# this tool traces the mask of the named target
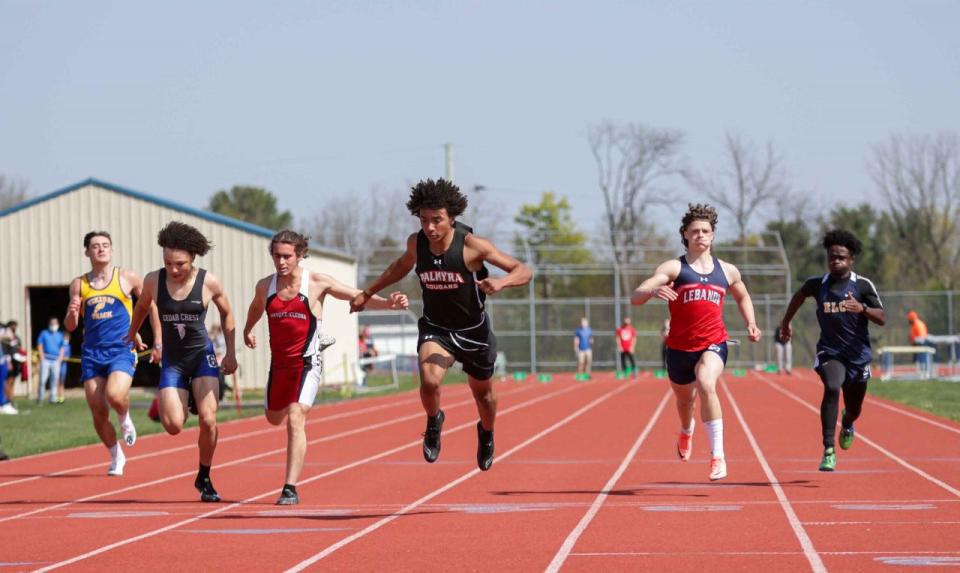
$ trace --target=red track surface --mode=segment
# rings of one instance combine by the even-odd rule
[[[707,480],[707,442],[701,427],[696,430],[693,461],[684,464],[675,457],[676,414],[667,383],[644,375],[639,382],[617,381],[605,373],[584,384],[559,375],[554,383],[501,383],[495,466],[484,474],[475,468],[476,410],[466,386],[445,388],[443,450],[439,463],[426,465],[419,450],[424,418],[416,393],[318,407],[310,414],[308,459],[299,489],[303,504],[292,508],[272,506],[284,478],[285,432],[258,418],[223,424],[212,478],[226,502],[201,505],[191,485],[196,468],[195,429],[174,437],[149,435],[129,450],[125,476],[106,478],[106,453],[99,445],[21,459],[0,464],[0,570],[168,571],[172,569],[251,571],[320,570],[516,570],[817,571],[890,570],[960,564],[960,424],[868,397],[852,450],[838,452],[838,472],[818,473],[820,383],[812,372],[802,371],[789,378],[750,372],[745,378],[726,377],[721,385],[729,477],[714,484]]]

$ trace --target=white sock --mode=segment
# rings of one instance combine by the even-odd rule
[[[715,458],[720,458],[724,457],[723,438],[723,418],[704,422],[705,427],[706,427],[711,449],[712,457]]]
[[[114,444],[114,446],[108,448],[109,451],[112,457],[115,458],[120,454],[122,454],[122,451],[120,447],[119,440],[118,442]]]
[[[689,428],[681,428],[681,433],[688,436],[692,435],[694,433],[695,423],[695,419],[691,418],[690,424]]]
[[[129,411],[119,417],[119,421],[121,425],[125,425],[129,423],[130,422]]]

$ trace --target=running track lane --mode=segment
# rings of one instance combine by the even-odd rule
[[[813,546],[805,548],[800,540],[807,534],[791,520],[792,507],[783,503],[749,438],[755,434],[752,420],[747,416],[747,427],[742,424],[722,385],[719,390],[724,417],[725,453],[728,464],[728,478],[717,482],[708,481],[709,444],[698,413],[694,437],[694,452],[691,461],[682,463],[676,455],[676,446],[679,424],[671,391],[667,388],[670,403],[632,460],[629,452],[622,453],[627,464],[622,476],[611,475],[606,500],[599,494],[596,501],[603,503],[594,516],[584,513],[578,529],[569,528],[548,571],[608,571],[612,570],[721,571],[738,570],[823,571]],[[785,481],[773,471],[772,476],[783,493],[807,486],[802,480]]]
[[[273,569],[299,552],[309,552],[315,545],[304,546],[301,541],[307,536],[330,534],[329,529],[337,529],[379,517],[360,515],[344,520],[339,516],[303,514],[306,504],[340,499],[344,492],[360,491],[368,497],[380,495],[397,500],[390,488],[405,490],[429,487],[430,480],[435,480],[457,466],[440,464],[428,470],[419,451],[423,421],[422,413],[416,421],[406,422],[390,432],[371,432],[340,442],[324,453],[331,457],[342,456],[350,462],[320,473],[308,470],[298,488],[305,503],[298,508],[276,508],[273,504],[279,485],[275,477],[265,482],[258,473],[234,468],[223,479],[247,501],[243,504],[223,504],[214,509],[198,504],[193,516],[151,518],[149,527],[130,528],[130,520],[117,520],[109,535],[100,537],[92,550],[50,567],[55,568],[71,562],[84,569],[121,565],[160,570],[174,560],[182,560],[186,545],[192,545],[203,563],[235,562],[238,554],[246,557],[238,566],[252,570]],[[502,410],[501,417],[512,417],[513,412],[522,411],[541,419],[551,408],[550,403],[559,399],[576,404],[592,389],[585,385],[553,385],[539,394]],[[444,409],[451,414],[444,434],[445,454],[449,454],[452,442],[455,459],[458,440],[472,450],[475,446],[475,412],[471,403],[469,409]],[[299,530],[291,533],[275,532],[264,538],[229,534],[230,530],[257,528],[261,529],[292,528]],[[399,483],[393,466],[418,468],[409,472],[416,478]],[[205,532],[211,528],[229,530],[211,540]],[[143,555],[153,555],[156,568],[144,564]],[[278,518],[275,512],[279,509],[292,510]],[[396,462],[385,466],[370,466],[376,462]],[[463,464],[475,464],[464,455]],[[109,538],[119,540],[103,545]],[[258,550],[249,551],[253,543]]]
[[[109,455],[99,443],[16,458],[0,466],[0,488],[52,477],[58,478],[68,474],[82,474],[103,477],[109,464]],[[396,395],[314,406],[307,426],[365,412],[414,404],[419,404],[419,398],[408,395],[401,397]],[[136,445],[132,449],[124,446],[129,462],[134,463],[140,459],[179,452],[196,446],[197,427],[186,429],[177,436],[169,436],[163,432],[139,437]],[[218,424],[226,434],[221,441],[225,442],[274,431],[274,427],[265,425],[260,415]],[[81,460],[92,460],[82,465],[75,465]],[[90,434],[94,435],[93,428],[89,427]]]
[[[468,570],[511,571],[542,570],[550,561],[563,524],[574,522],[595,491],[603,485],[604,474],[616,467],[621,453],[633,439],[632,432],[610,431],[611,421],[631,428],[654,415],[661,393],[646,376],[645,383],[605,382],[597,388],[604,392],[591,401],[583,398],[572,413],[552,411],[548,417],[521,416],[506,428],[508,432],[531,437],[508,450],[513,440],[508,436],[493,472],[481,473],[469,467],[463,473],[400,510],[408,515],[396,520],[397,511],[365,529],[317,551],[315,555],[287,571],[316,570],[373,569],[392,560],[394,555],[403,555],[402,569],[420,571],[446,567]],[[426,539],[431,550],[421,550]]]
[[[952,445],[957,452],[956,435],[888,410],[867,407],[857,425],[858,437],[849,451],[838,450],[837,472],[818,472],[817,468],[821,454],[819,412],[820,393],[813,383],[753,373],[747,378],[730,380],[730,390],[739,402],[774,470],[783,480],[808,479],[812,487],[792,489],[788,493],[797,513],[828,568],[835,570],[858,570],[884,568],[905,558],[935,559],[957,557],[957,540],[960,536],[960,496],[956,495],[959,474],[934,476],[901,457],[930,458],[944,455],[941,448]],[[894,438],[901,433],[913,437],[904,445],[894,445]]]
[[[67,515],[107,511],[168,512],[171,506],[190,506],[194,512],[208,510],[212,506],[197,503],[197,495],[191,486],[196,465],[195,445],[192,452],[164,462],[157,460],[139,464],[139,481],[128,475],[134,483],[122,488],[116,479],[100,478],[104,490],[88,499],[73,497],[60,486],[63,503],[52,506],[44,504],[30,512],[22,512],[17,522],[0,523],[0,531],[6,530],[6,535],[12,535],[15,530],[21,542],[14,548],[21,561],[35,559],[40,555],[55,557],[60,552],[69,555],[90,546],[110,534],[111,528],[115,528],[118,535],[128,534],[137,528],[137,519],[88,519],[99,531],[97,539],[78,537],[72,533],[78,528],[77,519],[62,519]],[[231,446],[235,451],[218,452],[219,462],[214,469],[215,482],[226,499],[231,499],[234,487],[221,472],[228,470],[240,460],[247,459],[246,464],[267,462],[276,465],[272,470],[255,465],[246,469],[246,476],[254,475],[265,485],[268,481],[276,491],[282,482],[285,456],[285,439],[283,430],[276,430],[270,435],[260,435],[249,441]],[[325,450],[335,444],[346,444],[363,434],[389,431],[399,420],[422,421],[422,410],[418,405],[401,412],[376,412],[361,419],[341,419],[319,436],[316,429],[308,437],[315,445],[308,452],[308,462],[324,455]],[[475,408],[472,396],[458,402],[451,402],[452,409]],[[44,480],[44,489],[57,489],[57,480]],[[179,469],[178,464],[186,464],[187,472],[170,475],[170,469]],[[509,388],[502,394],[525,393],[524,387]],[[144,487],[150,480],[162,482],[155,487]],[[160,517],[152,517],[143,525],[148,527]],[[62,540],[51,549],[50,538]],[[37,530],[34,535],[20,535],[31,529]],[[460,396],[470,394],[466,389]]]
[[[196,444],[192,443],[186,451],[181,447],[172,447],[168,457],[153,457],[128,466],[124,476],[119,478],[84,474],[72,479],[61,478],[50,480],[56,487],[39,487],[35,484],[20,485],[10,490],[0,491],[0,524],[77,503],[86,503],[105,497],[139,489],[148,484],[163,483],[180,479],[188,485],[177,491],[197,500],[191,484],[196,471]],[[260,419],[261,427],[268,431],[257,430],[237,435],[238,440],[224,439],[218,448],[215,460],[214,479],[218,467],[228,466],[251,456],[251,445],[255,448],[261,443],[265,449],[252,455],[265,456],[285,450],[285,431],[268,425]],[[377,423],[388,424],[398,416],[388,410],[382,411],[371,408],[354,408],[357,416],[351,417],[351,412],[342,412],[330,416],[329,423],[317,422],[307,438],[316,443],[328,441],[330,436],[342,435]],[[418,407],[404,406],[412,420]],[[459,401],[461,406],[474,403],[471,397]],[[466,390],[459,396],[466,397],[470,392]],[[316,437],[317,432],[322,432],[320,437]]]

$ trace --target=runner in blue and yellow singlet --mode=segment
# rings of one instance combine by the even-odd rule
[[[65,321],[66,330],[73,331],[83,320],[83,338],[81,356],[81,375],[95,430],[104,444],[110,450],[112,461],[107,475],[123,475],[125,458],[109,416],[111,408],[116,411],[126,445],[133,446],[136,440],[136,429],[129,415],[129,393],[136,362],[134,345],[123,341],[128,331],[132,314],[132,297],[140,295],[143,283],[141,277],[133,270],[112,266],[112,241],[108,232],[91,230],[84,238],[85,253],[91,264],[91,270],[72,281],[69,291],[70,300]],[[151,323],[154,333],[159,333],[160,324],[155,307],[151,313]],[[145,348],[138,338],[136,346]]]

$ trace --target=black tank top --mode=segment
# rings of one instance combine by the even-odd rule
[[[463,255],[465,237],[469,232],[465,225],[456,224],[454,228],[454,238],[449,248],[441,255],[435,255],[430,251],[428,239],[421,230],[417,236],[417,261],[415,269],[420,281],[424,308],[424,318],[431,323],[444,328],[456,330],[471,328],[480,325],[485,319],[484,306],[486,295],[475,284],[489,273],[485,267],[476,272],[470,271],[466,266]]]
[[[205,325],[206,307],[203,303],[203,288],[206,271],[198,268],[194,286],[184,300],[174,300],[166,288],[166,271],[162,268],[159,272],[157,300],[157,305],[162,327],[163,343],[162,355],[165,363],[183,358],[200,349],[204,349],[210,344]]]

